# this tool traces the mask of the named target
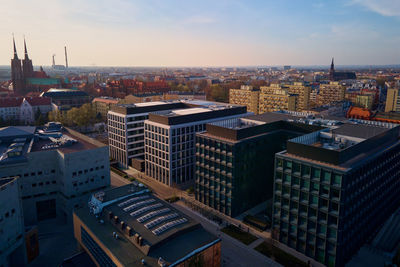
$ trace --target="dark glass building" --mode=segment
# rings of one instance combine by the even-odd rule
[[[198,201],[226,215],[234,217],[264,201],[272,198],[274,170],[274,157],[276,153],[285,149],[287,140],[319,128],[318,127],[286,121],[287,115],[268,113],[247,118],[237,118],[206,124],[206,131],[196,135],[196,143],[195,196]]]
[[[287,150],[276,154],[275,160],[274,197],[272,232],[273,238],[306,255],[328,266],[343,266],[358,250],[365,242],[371,239],[385,221],[400,204],[400,156],[399,127],[391,124],[375,123],[371,125],[345,123],[337,126],[321,130],[289,140],[287,144]]]

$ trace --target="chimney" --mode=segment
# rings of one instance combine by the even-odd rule
[[[68,64],[67,51],[66,46],[64,47],[65,51],[65,65],[66,63],[65,67],[68,68]]]

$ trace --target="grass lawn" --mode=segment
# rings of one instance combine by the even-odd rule
[[[237,227],[233,225],[229,225],[220,230],[225,233],[247,245],[251,244],[253,242],[258,239],[258,238],[249,233],[243,231]]]
[[[257,230],[262,231],[267,230],[265,229],[270,228],[270,224],[267,222],[257,217],[250,215],[248,215],[244,217],[243,222],[246,224],[256,228]]]
[[[254,249],[267,256],[286,267],[308,267],[307,263],[304,262],[289,254],[282,250],[267,242],[263,242]]]

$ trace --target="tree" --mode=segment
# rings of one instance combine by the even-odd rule
[[[225,88],[224,88],[220,85],[211,85],[210,88],[209,92],[207,95],[207,99],[212,100],[210,101],[225,102],[229,102],[229,89]]]

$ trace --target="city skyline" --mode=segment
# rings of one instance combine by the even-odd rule
[[[21,1],[3,3],[0,17],[0,65],[8,65],[12,54],[12,33],[14,31],[19,58],[23,58],[23,35],[25,34],[29,53],[34,65],[51,65],[52,54],[56,54],[56,64],[64,64],[64,44],[68,49],[68,55],[71,66],[211,66],[317,65],[327,65],[333,55],[338,65],[390,65],[400,63],[400,53],[397,47],[400,39],[397,35],[397,30],[400,25],[400,3],[393,0],[378,1],[374,0],[342,0],[338,1],[306,1],[302,3],[252,1],[248,3],[243,1],[220,1],[216,3],[205,1],[200,3],[173,1],[167,3],[156,1],[148,1],[140,3],[136,1],[116,1],[111,8],[106,1],[87,1],[83,3],[76,1],[43,1],[34,4]],[[43,14],[34,18],[30,14]]]

